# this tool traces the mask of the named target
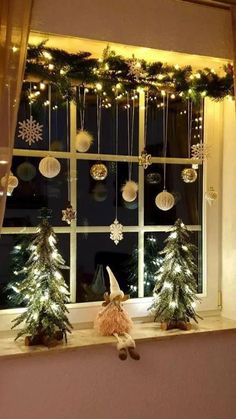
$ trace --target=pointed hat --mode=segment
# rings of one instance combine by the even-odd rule
[[[110,285],[110,299],[111,301],[118,296],[124,297],[124,295],[123,291],[121,291],[118,283],[113,273],[109,267],[108,265],[106,268],[109,275]]]

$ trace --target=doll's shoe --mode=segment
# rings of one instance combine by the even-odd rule
[[[127,359],[127,350],[126,348],[122,348],[118,351],[118,355],[120,359],[121,360],[123,361]]]
[[[128,351],[131,358],[135,360],[140,360],[140,356],[138,352],[137,353],[136,348],[132,347],[128,347]]]

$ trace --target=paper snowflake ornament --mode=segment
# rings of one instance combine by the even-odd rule
[[[123,225],[119,223],[119,222],[116,218],[113,223],[110,226],[110,239],[117,245],[122,239],[123,241]]]
[[[148,153],[144,150],[143,150],[140,155],[138,160],[139,162],[139,166],[143,166],[144,169],[147,169],[152,163],[152,158],[151,154],[146,154]]]
[[[62,210],[62,221],[68,222],[66,223],[70,225],[72,220],[75,220],[76,216],[76,212],[71,205],[69,206],[64,210]]]
[[[24,122],[19,122],[19,127],[18,138],[20,138],[31,146],[32,144],[41,140],[43,140],[42,135],[42,133],[43,125],[41,125],[30,116],[30,118],[23,121]]]
[[[137,81],[140,77],[144,77],[146,76],[146,72],[144,70],[142,66],[142,64],[138,59],[134,58],[131,59],[127,61],[129,69],[128,75],[133,76]]]
[[[196,144],[191,146],[191,152],[192,158],[202,160],[202,161],[206,160],[209,156],[209,150],[207,146],[207,145],[201,142],[201,143]]]

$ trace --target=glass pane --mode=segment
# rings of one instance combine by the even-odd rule
[[[101,130],[100,153],[103,154],[115,154],[115,101],[113,97],[104,96],[101,117]],[[97,134],[97,98],[96,94],[91,92],[86,95],[85,120],[84,128],[92,134],[94,139],[93,143],[89,150],[89,153],[98,153]],[[127,124],[126,98],[122,97],[119,101],[119,131],[118,154],[123,155],[128,155]],[[138,113],[139,115],[138,99],[135,102],[134,129],[133,144],[133,155],[138,155]],[[77,109],[77,129],[79,130],[81,127],[79,107]],[[111,103],[110,107],[106,108],[106,103]]]
[[[94,301],[98,301],[103,299],[103,295],[105,291],[109,291],[109,282],[106,270],[108,264],[116,277],[124,293],[130,293],[130,286],[133,285],[137,291],[138,280],[130,277],[130,254],[133,248],[137,248],[138,237],[138,233],[125,233],[124,238],[117,246],[110,240],[109,233],[91,233],[87,234],[77,234],[77,302]],[[133,269],[137,271],[137,259],[133,264]],[[137,296],[132,294],[132,297]]]
[[[78,225],[101,226],[106,226],[111,224],[115,218],[115,189],[116,167],[116,163],[113,162],[105,163],[108,169],[108,177],[103,181],[97,181],[93,180],[90,174],[91,165],[96,164],[96,161],[82,161],[77,162],[77,177],[78,181],[77,186],[77,203],[78,213],[77,218]],[[137,199],[133,202],[128,203],[123,200],[121,192],[121,188],[128,178],[128,163],[118,163],[118,219],[122,225],[137,225],[138,221],[138,204]],[[137,182],[138,176],[138,169],[137,164],[133,164],[132,179]]]
[[[162,260],[162,256],[158,253],[164,248],[165,244],[164,242],[170,233],[166,232],[150,232],[145,233],[144,240],[145,245],[144,254],[144,296],[148,297],[153,295],[153,291],[155,284],[155,280],[154,276],[160,265]],[[195,257],[195,263],[197,264],[197,268],[196,280],[198,293],[202,293],[202,282],[203,278],[202,265],[202,233],[200,232],[192,231],[190,234],[190,239],[193,244],[197,247],[197,251]]]
[[[158,209],[155,203],[155,198],[159,193],[163,191],[163,165],[157,164],[152,164],[145,172],[145,202],[144,206],[145,218],[145,225],[173,225],[177,218],[181,218],[185,224],[201,225],[202,219],[202,166],[197,171],[197,180],[193,183],[186,183],[182,180],[181,173],[183,169],[188,166],[167,164],[166,173],[166,183],[167,191],[173,194],[175,201],[175,205],[169,210],[165,211]]]
[[[65,223],[61,220],[62,216],[61,210],[66,208],[68,199],[67,192],[68,194],[67,176],[69,168],[69,160],[60,159],[61,169],[59,174],[53,178],[47,178],[41,175],[38,169],[39,163],[41,159],[37,158],[31,158],[17,157],[13,157],[12,168],[13,173],[18,177],[19,184],[13,191],[11,195],[7,197],[6,209],[5,213],[4,226],[35,226],[39,223],[38,216],[38,210],[45,206],[53,210],[51,222],[54,226],[65,225]]]
[[[33,96],[31,105],[29,104],[30,86],[30,82],[25,82],[23,87],[20,105],[18,115],[17,127],[15,137],[15,148],[24,149],[29,149],[61,151],[69,151],[69,123],[70,119],[69,112],[69,106],[65,103],[60,103],[52,87],[51,88],[51,142],[49,145],[49,106],[48,101],[49,97],[48,92],[48,86],[41,83],[31,83],[31,95],[36,95],[34,100]],[[24,129],[21,124],[32,116],[32,117],[35,122],[34,126],[37,131],[35,136],[29,133],[23,137]],[[44,89],[40,89],[41,84],[45,86]],[[38,133],[42,134],[38,137]],[[40,126],[39,132],[37,129]]]
[[[169,100],[168,117],[168,134],[167,153],[167,157],[188,158],[188,123],[187,102],[179,99],[177,100]],[[148,110],[147,131],[147,151],[153,155],[151,156],[163,156],[163,108],[161,99],[157,98],[150,98]],[[201,110],[199,104],[193,104],[191,144],[195,144],[200,141],[203,130],[203,122]]]
[[[18,307],[16,295],[9,287],[10,283],[14,286],[15,281],[23,280],[24,276],[19,273],[27,261],[29,256],[29,252],[27,249],[28,244],[30,243],[34,236],[30,234],[19,235],[13,234],[2,234],[0,241],[0,264],[1,268],[0,273],[0,308]],[[70,266],[70,254],[69,235],[63,234],[57,234],[58,244],[58,249],[65,261],[66,266]],[[70,285],[70,269],[66,269],[61,272],[68,286]]]

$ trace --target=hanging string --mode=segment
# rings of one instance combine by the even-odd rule
[[[29,104],[30,114],[30,118],[31,120],[32,112],[32,95],[31,97],[32,93],[32,84],[30,81],[30,97]]]
[[[187,128],[188,148],[188,158],[191,158],[191,150],[192,132],[192,121],[193,105],[192,100],[188,98],[187,107],[187,122],[188,126]]]
[[[98,150],[98,154],[100,154],[100,141],[101,123],[101,116],[102,102],[101,95],[100,97],[97,93],[97,138]]]
[[[131,122],[131,127],[130,124],[130,110],[129,112],[130,106],[128,102],[127,107],[127,125],[128,143],[128,148],[129,148],[128,152],[130,157],[132,157],[133,153],[134,134],[134,130],[135,110],[135,93],[133,93],[132,102]],[[132,176],[132,162],[131,160],[128,164],[128,180],[131,180]],[[129,98],[127,94],[127,101],[129,101]]]
[[[148,90],[145,96],[145,114],[144,131],[144,149],[146,149],[147,135],[148,116],[148,103],[149,97],[149,93]]]
[[[85,109],[86,97],[86,93],[87,91],[85,87],[83,90],[83,96],[82,98],[81,90],[82,86],[79,86],[79,92],[78,90],[79,100],[79,106],[80,124],[80,128],[83,132],[84,128],[85,118]]]
[[[115,118],[116,122],[115,127],[115,151],[116,157],[118,154],[118,147],[119,129],[119,113],[118,100],[116,100],[115,111]],[[115,185],[115,219],[117,219],[118,215],[118,163],[116,160],[116,166]]]
[[[168,131],[168,111],[169,99],[168,92],[166,96],[167,97],[163,96],[163,157],[165,158],[164,167],[163,179],[164,187],[164,191],[166,188],[166,163],[167,149]]]
[[[49,152],[51,149],[51,86],[49,83],[48,90],[48,96],[49,108],[48,121],[48,125],[49,137],[48,135],[49,141]]]
[[[200,114],[201,120],[199,126],[200,124],[202,128],[198,130],[200,131],[200,141],[201,145],[203,142],[203,125],[204,117],[203,119],[204,115],[204,104],[205,100],[203,96],[201,99],[200,110]]]
[[[70,148],[69,145],[69,99],[67,99],[66,104],[66,140],[67,150],[68,152]],[[67,174],[68,192],[68,203],[70,203],[71,197],[71,187],[70,170],[70,161],[71,160],[67,159]]]

